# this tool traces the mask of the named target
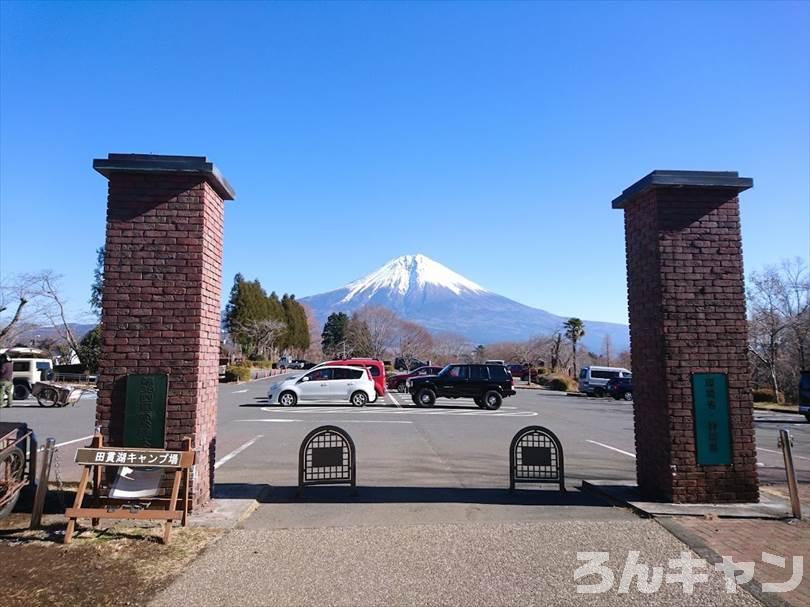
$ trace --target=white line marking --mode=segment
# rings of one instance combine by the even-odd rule
[[[232,392],[232,394],[237,394],[244,393],[248,392],[248,389],[242,389],[244,390],[240,390]]]
[[[93,438],[93,435],[87,436],[64,442],[56,444],[55,447],[59,447],[71,444],[85,440]],[[38,452],[42,451],[46,448],[43,446],[38,448]]]
[[[235,421],[239,422],[273,422],[277,423],[298,422],[302,422],[305,420],[295,419],[260,419],[262,420],[254,419],[243,419]]]
[[[327,420],[330,423],[374,423],[397,424],[411,424],[415,422],[404,420],[351,420],[347,419],[343,420],[337,419],[331,419]],[[295,422],[303,422],[306,420],[293,419],[241,419],[236,422],[267,422],[272,423]],[[305,421],[308,423],[323,421],[310,419]]]
[[[613,451],[626,455],[633,458],[636,458],[636,454],[616,448],[606,444],[591,440],[586,439],[586,443],[587,442],[600,446]]]
[[[396,407],[401,408],[401,405],[394,395],[389,391],[388,392],[387,390],[386,395],[390,397]]]
[[[757,450],[762,451],[769,453],[776,454],[781,456],[783,455],[781,451],[772,450],[764,448],[758,447],[757,446]],[[793,457],[796,458],[810,461],[810,458],[803,456],[793,454]]]
[[[263,435],[257,435],[252,439],[248,441],[216,462],[214,465],[214,469],[218,469],[222,465],[226,463],[242,452],[253,444],[259,439],[263,437]]]

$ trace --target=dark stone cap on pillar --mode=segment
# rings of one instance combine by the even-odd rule
[[[722,189],[733,190],[738,193],[753,187],[753,178],[740,177],[736,171],[689,171],[667,170],[655,170],[624,190],[621,195],[612,201],[612,209],[623,209],[630,201],[654,188],[673,188]]]
[[[141,154],[124,154],[110,153],[106,159],[93,159],[93,168],[108,178],[115,173],[141,173],[145,174],[162,173],[189,173],[203,175],[211,186],[223,200],[232,200],[236,197],[234,190],[213,163],[209,162],[206,157]]]

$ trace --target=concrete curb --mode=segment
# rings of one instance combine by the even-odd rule
[[[805,414],[799,412],[798,409],[791,408],[779,406],[767,406],[756,403],[754,403],[752,407],[756,410],[765,411],[770,411],[774,412],[792,414],[802,416]]]
[[[630,481],[620,482],[610,482],[591,480],[583,480],[580,486],[583,490],[600,495],[615,504],[629,508],[639,515],[651,518],[681,516],[703,517],[709,515],[724,519],[775,520],[787,520],[792,518],[788,501],[780,497],[769,495],[767,497],[761,496],[760,502],[747,504],[680,504],[646,501],[638,495],[636,485]]]

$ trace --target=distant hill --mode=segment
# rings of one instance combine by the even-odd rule
[[[366,305],[379,305],[390,309],[403,318],[421,324],[433,333],[448,331],[460,334],[474,342],[486,344],[501,341],[522,341],[535,336],[550,334],[559,329],[567,317],[558,316],[544,310],[530,307],[492,292],[423,255],[407,255],[393,259],[380,268],[340,289],[299,299],[311,308],[320,323],[324,322],[330,313],[342,312],[350,313]],[[582,343],[591,351],[600,352],[605,334],[610,335],[615,350],[629,349],[629,327],[621,324],[584,320],[587,331]]]
[[[48,326],[40,326],[26,329],[22,331],[16,341],[26,345],[30,345],[32,341],[38,342],[42,340],[51,339],[56,340],[60,337],[59,333],[54,327]],[[69,323],[69,326],[78,340],[79,340],[96,326],[96,324]]]

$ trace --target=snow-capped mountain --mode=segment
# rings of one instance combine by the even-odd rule
[[[324,322],[330,313],[342,312],[350,313],[366,305],[377,305],[389,308],[405,319],[421,324],[434,333],[448,331],[461,334],[477,344],[508,340],[523,340],[558,330],[566,318],[524,305],[492,292],[424,255],[418,254],[401,256],[388,262],[380,268],[340,289],[300,299],[312,309],[320,324]],[[605,334],[610,334],[615,350],[621,350],[629,347],[628,327],[620,324],[586,321],[585,346],[594,351],[599,351]]]

